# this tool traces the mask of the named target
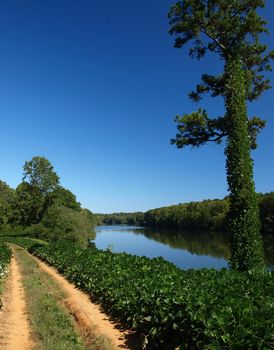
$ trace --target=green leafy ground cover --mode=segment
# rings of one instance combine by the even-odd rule
[[[224,269],[219,271],[211,269],[193,270],[183,271],[161,258],[151,259],[129,255],[124,253],[119,254],[93,249],[83,249],[74,244],[66,242],[59,242],[32,249],[35,255],[54,266],[81,289],[89,293],[93,300],[100,302],[108,313],[141,336],[147,349],[174,349],[177,345],[184,349],[273,349],[274,343],[273,333],[274,325],[274,278],[273,273],[253,274],[234,272]]]
[[[13,253],[19,266],[23,284],[31,330],[32,339],[34,344],[31,350],[88,350],[80,336],[75,330],[74,325],[73,318],[61,305],[60,300],[65,298],[66,296],[62,289],[52,280],[48,274],[39,269],[36,261],[23,249],[17,246],[13,246]]]
[[[0,238],[0,242],[3,241],[1,242],[13,243],[23,247],[24,248],[28,250],[34,249],[39,246],[42,246],[48,244],[48,243],[42,240],[36,239],[35,238],[21,237],[20,237],[5,236]]]
[[[7,268],[10,262],[12,254],[10,249],[5,243],[1,242],[0,243],[0,309],[2,305],[1,299],[2,285],[7,272]]]

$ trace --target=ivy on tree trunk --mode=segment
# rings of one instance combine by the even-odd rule
[[[253,178],[253,162],[250,155],[250,136],[248,130],[248,124],[247,111],[245,97],[244,80],[241,62],[239,58],[228,59],[225,68],[226,83],[225,87],[226,121],[229,126],[228,130],[227,145],[225,153],[227,157],[226,164],[228,187],[230,194],[230,199],[229,222],[231,237],[231,253],[230,264],[232,268],[243,271],[248,270],[260,269],[264,267],[263,246],[260,230],[259,213]]]

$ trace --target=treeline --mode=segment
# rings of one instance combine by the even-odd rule
[[[144,221],[144,213],[142,212],[125,213],[121,212],[122,213],[104,214],[94,214],[95,219],[97,225],[143,225]]]
[[[206,200],[199,202],[193,202],[155,209],[144,213],[144,225],[152,227],[166,227],[182,229],[209,230],[224,231],[227,226],[227,217],[229,206],[229,198],[227,197],[222,200]],[[263,194],[258,194],[258,199],[262,231],[266,233],[274,233],[274,192]]]
[[[95,214],[97,224],[109,225],[116,224],[120,224],[141,225],[151,227],[159,227],[193,230],[203,230],[224,231],[227,226],[227,217],[229,206],[229,198],[227,197],[222,200],[217,199],[211,200],[206,200],[199,202],[193,202],[169,206],[150,210],[144,213],[139,212],[135,213]],[[258,201],[259,205],[262,230],[265,233],[274,233],[274,192],[264,194],[258,193]]]
[[[29,236],[46,240],[53,240],[66,239],[84,244],[90,239],[94,238],[95,234],[93,229],[94,223],[94,218],[92,213],[87,209],[83,209],[73,193],[61,186],[59,177],[54,170],[50,162],[45,157],[33,157],[32,160],[25,162],[23,169],[23,175],[22,182],[14,189],[10,188],[5,182],[0,180],[0,235],[16,235],[24,234]]]
[[[223,200],[206,200],[199,202],[193,202],[150,210],[144,214],[144,225],[152,227],[166,227],[182,229],[207,230],[209,229],[216,230],[223,230],[225,223],[229,205],[228,198]]]

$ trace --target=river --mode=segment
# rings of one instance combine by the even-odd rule
[[[94,242],[98,249],[109,249],[114,252],[124,252],[140,256],[146,256],[151,258],[160,256],[173,263],[180,268],[184,269],[195,268],[216,268],[218,269],[229,266],[227,262],[230,253],[229,244],[229,239],[226,234],[220,232],[186,231],[159,229],[155,229],[133,226],[96,226],[96,238]],[[267,263],[270,268],[274,265],[274,237],[267,237],[265,240],[265,251]]]

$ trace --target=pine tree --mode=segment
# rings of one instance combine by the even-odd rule
[[[186,0],[177,2],[170,10],[169,15],[171,28],[169,33],[176,36],[175,47],[180,48],[189,43],[194,43],[189,50],[190,56],[200,59],[208,52],[216,53],[224,63],[224,71],[218,76],[202,74],[202,81],[188,96],[194,101],[199,103],[204,93],[210,93],[212,97],[222,96],[225,104],[225,112],[223,116],[216,118],[210,118],[205,110],[199,109],[195,112],[176,117],[178,134],[170,141],[179,148],[190,145],[196,147],[212,142],[219,143],[226,138],[226,167],[228,187],[230,194],[229,227],[231,235],[231,253],[230,264],[232,268],[242,271],[263,269],[264,265],[263,247],[260,229],[258,208],[253,177],[253,162],[250,155],[250,149],[257,148],[256,139],[259,132],[265,125],[265,121],[257,117],[248,118],[247,109],[247,101],[251,102],[260,97],[264,91],[271,88],[269,79],[265,78],[265,72],[271,71],[270,59],[274,59],[274,51],[267,52],[267,46],[260,43],[260,34],[267,33],[266,22],[257,14],[257,9],[266,5],[263,0]]]

